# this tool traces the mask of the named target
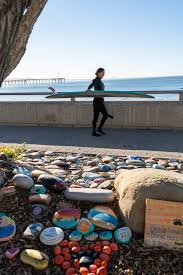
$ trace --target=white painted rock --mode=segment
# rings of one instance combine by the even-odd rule
[[[64,238],[64,232],[61,228],[55,227],[50,227],[45,229],[41,232],[40,236],[40,240],[43,244],[53,246],[51,245],[55,245],[61,242]]]
[[[65,192],[64,190],[64,195],[66,199],[80,201],[86,201],[100,203],[104,203],[111,202],[113,201],[115,197],[114,192],[110,190],[86,188],[68,188]]]
[[[18,174],[14,176],[13,179],[14,186],[16,186],[16,187],[28,190],[34,185],[34,183],[31,177],[28,176],[23,174]]]

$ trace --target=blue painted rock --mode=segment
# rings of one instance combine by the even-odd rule
[[[47,189],[56,193],[60,193],[66,189],[66,185],[65,185],[64,181],[59,178],[49,174],[44,174],[40,176],[39,175],[38,182],[40,184],[41,184],[47,188]]]
[[[111,231],[106,231],[108,230],[104,231],[101,231],[99,234],[99,238],[102,240],[111,240],[113,237],[113,235]]]
[[[77,231],[75,231],[71,232],[71,234],[69,235],[69,239],[72,241],[79,241],[83,238],[82,237],[81,233]]]
[[[98,233],[96,232],[92,232],[84,236],[85,239],[89,241],[94,241],[98,239]]]
[[[43,244],[53,246],[51,245],[56,245],[61,242],[64,238],[64,233],[62,229],[57,227],[50,227],[45,229],[41,232],[40,236],[40,240]]]
[[[44,194],[48,191],[46,189],[43,185],[39,185],[38,184],[34,185],[31,189],[30,192],[32,195],[37,194]]]
[[[99,174],[91,172],[86,172],[82,174],[82,177],[86,180],[91,180],[91,181],[97,178],[100,178],[101,176]]]
[[[126,158],[129,160],[141,160],[141,157],[137,155],[131,155]]]
[[[12,239],[14,236],[16,232],[16,226],[14,221],[4,213],[0,213],[0,242],[8,241]]]
[[[18,174],[14,176],[12,180],[14,184],[14,186],[19,188],[29,190],[34,184],[34,183],[31,177],[28,176],[23,174]]]
[[[79,222],[77,226],[77,231],[81,233],[82,235],[86,235],[94,231],[95,227],[94,226],[88,219],[84,218],[82,218]]]
[[[79,210],[78,209],[70,208],[64,208],[55,212],[54,216],[53,217],[53,221],[54,225],[55,225],[63,229],[71,229],[76,227],[80,219],[81,214]]]
[[[83,267],[88,267],[92,264],[93,260],[91,257],[87,256],[83,256],[83,258],[82,256],[79,262],[80,266]]]
[[[44,270],[48,268],[49,262],[49,257],[44,253],[38,250],[30,249],[26,249],[21,252],[20,259],[22,262],[31,266],[35,269],[40,270]]]
[[[108,172],[110,169],[110,167],[106,164],[101,164],[103,165],[99,165],[99,168],[104,172]]]
[[[117,228],[118,224],[118,219],[113,210],[108,207],[104,206],[96,206],[89,211],[88,215],[88,219],[96,226],[100,228],[106,229],[109,230],[113,230]]]
[[[67,199],[72,200],[80,201],[84,201],[98,203],[104,203],[111,202],[114,200],[115,196],[113,191],[111,190],[100,189],[90,188],[68,188],[65,192],[64,190],[64,195]]]
[[[131,238],[132,238],[132,232],[130,228],[128,227],[124,227],[120,228],[116,230],[115,229],[114,236],[116,241],[120,244],[127,244],[129,243]]]
[[[43,224],[39,223],[33,223],[35,224],[30,224],[23,233],[23,238],[26,239],[31,240],[35,240],[40,234],[44,227]]]

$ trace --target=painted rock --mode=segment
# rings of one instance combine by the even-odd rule
[[[94,182],[99,184],[104,182],[106,179],[102,177],[95,179]]]
[[[113,157],[109,156],[105,156],[102,158],[102,162],[107,163],[109,163],[113,161]]]
[[[114,200],[115,196],[113,191],[109,190],[102,189],[88,188],[68,188],[64,193],[65,198],[69,200],[84,201],[99,203],[104,203],[111,202]]]
[[[92,232],[86,235],[85,236],[84,238],[89,241],[93,241],[97,240],[98,236],[98,233],[96,232]]]
[[[48,212],[49,210],[47,206],[42,204],[33,204],[32,207],[32,216],[37,220],[44,218],[42,217],[46,217],[48,216]]]
[[[94,182],[92,184],[91,182],[90,188],[98,188],[98,183]]]
[[[30,224],[23,233],[23,238],[26,239],[30,240],[34,240],[39,236],[41,231],[42,231],[44,227],[43,224],[39,223],[33,223],[35,224]]]
[[[102,183],[97,187],[100,189],[111,189],[113,186],[113,181],[112,180],[108,180]]]
[[[141,160],[141,157],[137,155],[131,155],[126,158],[129,160],[133,160],[131,161],[136,160]]]
[[[72,156],[67,156],[66,158],[66,162],[70,162],[73,163],[77,161],[79,159],[77,158],[79,157],[75,156],[70,155]]]
[[[96,206],[89,211],[88,215],[88,219],[96,226],[104,229],[113,230],[117,228],[118,224],[118,219],[113,210],[106,206]]]
[[[153,164],[152,168],[156,169],[165,170],[167,169],[165,167],[158,164]]]
[[[91,257],[87,256],[83,256],[83,258],[82,256],[79,262],[80,266],[83,267],[88,267],[92,264],[93,260]]]
[[[54,225],[55,225],[63,229],[71,229],[77,226],[78,223],[80,219],[81,214],[79,210],[78,209],[70,208],[63,208],[65,209],[61,209],[57,211],[56,211],[53,217],[53,221]]]
[[[97,173],[90,172],[86,172],[82,174],[82,177],[86,180],[91,180],[92,181],[97,178],[102,177]]]
[[[113,235],[111,231],[102,231],[99,233],[99,237],[100,239],[105,241],[106,240],[111,240],[113,237]]]
[[[18,174],[14,176],[12,180],[14,184],[14,186],[19,188],[29,190],[34,184],[34,183],[31,177],[28,176],[23,174]]]
[[[87,166],[83,167],[84,172],[90,172],[95,173],[98,169],[98,167],[94,166],[90,167],[92,166]]]
[[[41,175],[38,179],[38,183],[41,184],[47,188],[48,190],[53,191],[56,193],[61,193],[64,189],[65,191],[66,187],[64,181],[59,178],[52,175],[46,174]]]
[[[48,268],[49,262],[49,257],[44,253],[38,250],[31,249],[27,249],[21,252],[20,258],[22,262],[29,265],[38,270],[44,270]]]
[[[60,160],[56,160],[54,161],[50,164],[55,165],[61,168],[65,169],[69,169],[70,165],[64,161]]]
[[[14,221],[4,213],[0,213],[0,242],[8,241],[12,239],[14,236],[16,232],[16,226]]]
[[[52,199],[51,195],[47,194],[35,194],[37,195],[33,195],[29,196],[29,202],[32,203],[40,203],[48,205],[50,204]]]
[[[100,170],[104,172],[107,172],[111,169],[110,168],[108,165],[104,164],[103,165],[99,165]]]
[[[71,234],[69,235],[69,239],[72,241],[79,241],[83,238],[82,237],[81,233],[77,231],[75,231],[71,232]]]
[[[14,247],[7,249],[5,253],[5,255],[8,259],[12,260],[13,259],[20,253],[20,249],[17,247]]]
[[[41,232],[40,236],[40,240],[43,244],[48,245],[55,245],[61,242],[64,238],[64,233],[62,229],[57,227],[50,227],[45,229]]]
[[[32,159],[39,158],[44,156],[44,153],[42,152],[30,152],[32,153],[28,153],[28,157]]]
[[[41,170],[36,169],[32,171],[31,174],[32,177],[37,178],[43,174],[45,174],[47,173]]]
[[[79,222],[77,226],[77,231],[81,233],[82,235],[86,235],[94,231],[95,227],[94,226],[88,219],[84,218],[82,218]]]
[[[57,154],[51,151],[46,151],[44,155],[47,156],[52,157],[56,155]]]
[[[116,230],[115,229],[114,236],[116,241],[120,244],[127,244],[129,243],[131,238],[132,238],[132,232],[130,228],[128,227],[124,227],[120,228]]]
[[[31,189],[30,192],[32,195],[39,194],[44,194],[48,191],[46,189],[43,185],[39,185],[38,184],[34,185]]]

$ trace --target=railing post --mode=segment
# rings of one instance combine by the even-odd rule
[[[183,92],[179,92],[179,101],[182,102],[183,102]]]

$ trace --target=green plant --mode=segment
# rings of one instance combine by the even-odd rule
[[[25,151],[25,142],[23,145],[19,146],[10,145],[8,146],[6,145],[2,145],[0,148],[0,153],[5,153],[8,157],[13,159],[15,160],[19,160],[23,159],[23,154]]]

